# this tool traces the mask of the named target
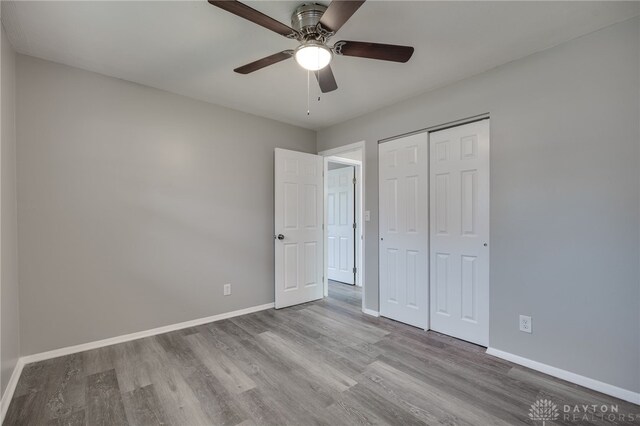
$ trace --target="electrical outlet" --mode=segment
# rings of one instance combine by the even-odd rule
[[[530,333],[532,333],[532,320],[530,316],[520,315],[519,320],[519,330],[523,332]]]
[[[229,283],[225,284],[224,285],[224,296],[232,295],[231,294],[231,284]]]

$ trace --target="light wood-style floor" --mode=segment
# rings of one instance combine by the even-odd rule
[[[640,407],[593,392],[486,355],[483,348],[432,332],[427,332],[392,321],[362,314],[359,288],[331,282],[330,297],[324,300],[281,310],[270,310],[183,330],[54,359],[26,366],[7,414],[5,425],[248,425],[252,424],[285,425],[397,424],[480,425],[532,424],[528,417],[530,405],[542,397],[558,404],[619,404],[619,412],[640,413]]]

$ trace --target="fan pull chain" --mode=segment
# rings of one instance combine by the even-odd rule
[[[320,90],[321,84],[321,73],[318,71],[315,72],[317,73],[316,75],[318,83],[318,85],[316,91]],[[319,103],[320,99],[320,94],[318,94],[317,100]]]
[[[311,115],[310,114],[310,78],[309,76],[310,72],[311,71],[307,70],[307,116]]]

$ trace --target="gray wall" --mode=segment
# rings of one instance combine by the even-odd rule
[[[18,149],[18,221],[21,299],[22,353],[26,355],[273,302],[274,298],[273,220],[273,149],[277,147],[309,152],[315,151],[315,132],[242,113],[135,84],[19,54],[17,109]],[[232,283],[232,296],[223,297],[223,283]]]
[[[0,177],[1,181],[0,214],[0,358],[1,362],[0,381],[0,393],[4,393],[6,387],[20,354],[20,335],[18,302],[19,298],[18,278],[17,237],[16,167],[16,143],[15,110],[16,77],[15,72],[16,56],[5,35],[4,28],[1,28],[1,85],[0,89],[1,105],[1,116]]]
[[[371,221],[366,224],[366,307],[378,310],[378,197],[377,142],[381,139],[487,112],[491,115],[491,291],[490,346],[634,391],[640,391],[640,273],[639,269],[640,201],[639,57],[640,43],[639,21],[635,18],[407,101],[320,131],[318,135],[318,151],[366,140],[366,209],[371,211]],[[532,315],[533,334],[518,332],[518,314]]]

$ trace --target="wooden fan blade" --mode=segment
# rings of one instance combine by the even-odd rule
[[[327,66],[318,71],[315,71],[315,74],[320,87],[322,93],[327,93],[336,90],[338,87],[330,65]]]
[[[329,5],[327,9],[321,17],[320,23],[327,31],[337,32],[357,10],[364,2],[366,0],[333,0]]]
[[[263,27],[289,38],[296,38],[297,34],[295,30],[284,24],[248,6],[236,0],[208,0],[209,3],[220,8]]]
[[[286,50],[281,52],[265,57],[253,62],[237,68],[234,71],[241,74],[247,74],[282,61],[292,57],[294,52],[293,50]]]
[[[367,58],[405,63],[410,59],[414,51],[414,47],[364,42],[350,41],[340,41],[334,44],[334,52],[340,55]]]

